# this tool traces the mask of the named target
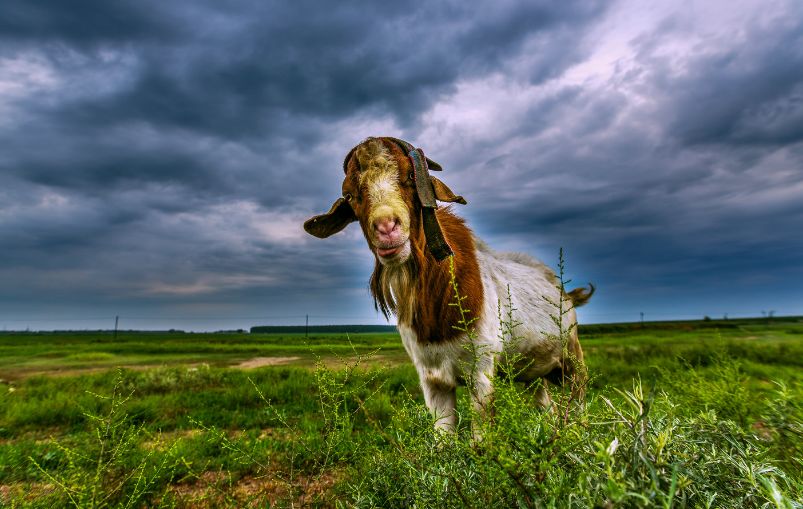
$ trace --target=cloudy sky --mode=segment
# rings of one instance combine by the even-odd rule
[[[34,329],[111,327],[117,314],[122,328],[179,328],[199,330],[303,322],[307,313],[312,323],[381,323],[366,289],[373,259],[356,227],[323,241],[306,235],[300,225],[308,216],[325,211],[339,194],[342,156],[368,135],[393,135],[412,142],[445,167],[443,180],[470,202],[459,210],[478,233],[497,249],[526,251],[554,265],[563,246],[570,274],[578,284],[593,280],[599,292],[580,315],[587,322],[695,317],[803,313],[803,4],[798,1],[589,1],[387,2],[82,0],[4,0],[0,6],[0,327]]]

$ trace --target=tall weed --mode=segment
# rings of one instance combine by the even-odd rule
[[[55,439],[51,439],[51,446],[60,452],[62,464],[58,470],[46,468],[33,457],[28,458],[47,481],[53,484],[64,497],[64,502],[78,508],[138,507],[153,497],[155,488],[166,484],[172,479],[177,461],[171,446],[157,454],[161,440],[156,436],[152,447],[144,452],[139,446],[145,432],[143,426],[130,423],[125,408],[133,393],[124,393],[122,372],[118,372],[117,381],[111,395],[92,394],[106,412],[85,412],[94,440],[88,442],[82,447],[73,447]]]

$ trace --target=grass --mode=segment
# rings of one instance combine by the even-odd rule
[[[13,380],[37,374],[77,374],[83,371],[118,367],[143,368],[208,364],[217,367],[232,366],[256,357],[298,357],[288,364],[310,366],[318,355],[334,358],[338,355],[370,352],[381,348],[383,357],[395,361],[403,360],[405,354],[397,335],[384,333],[360,333],[347,335],[338,333],[312,334],[306,339],[303,334],[194,333],[172,332],[149,333],[145,332],[121,332],[116,339],[111,331],[85,332],[0,333],[0,379]]]
[[[461,391],[461,421],[455,437],[433,435],[414,372],[395,334],[320,335],[246,334],[120,333],[116,342],[106,333],[4,334],[0,343],[0,507],[111,506],[231,507],[277,505],[388,507],[514,507],[801,507],[803,481],[801,407],[803,372],[803,320],[775,321],[686,322],[585,327],[580,332],[592,379],[585,406],[573,409],[569,424],[534,410],[531,390],[498,380],[495,421],[478,444],[471,439],[469,404]],[[276,356],[297,358],[286,365],[246,370],[231,367],[251,358]]]

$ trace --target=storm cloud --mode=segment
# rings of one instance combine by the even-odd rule
[[[339,192],[342,155],[367,135],[391,135],[409,139],[446,167],[443,178],[471,203],[458,211],[496,248],[527,251],[554,265],[559,247],[566,249],[570,274],[578,284],[594,280],[600,291],[580,317],[588,321],[635,320],[640,312],[657,319],[729,314],[800,313],[803,293],[792,281],[803,281],[803,8],[796,2],[664,3],[653,9],[634,1],[433,3],[308,2],[72,2],[11,0],[0,7],[0,323],[9,328],[107,327],[109,318],[121,314],[131,327],[209,329],[269,323],[300,323],[308,313],[317,323],[378,322],[366,290],[373,259],[356,228],[323,241],[307,236],[299,225],[309,216],[327,209]]]

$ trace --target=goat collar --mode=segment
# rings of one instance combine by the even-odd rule
[[[439,262],[453,255],[453,251],[444,237],[436,215],[437,203],[433,184],[429,174],[430,164],[433,170],[439,171],[443,168],[426,158],[423,151],[419,148],[415,148],[408,142],[395,138],[389,138],[405,151],[412,164],[414,169],[413,173],[417,194],[422,206],[422,220],[427,246],[434,258]]]

